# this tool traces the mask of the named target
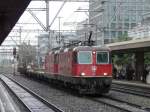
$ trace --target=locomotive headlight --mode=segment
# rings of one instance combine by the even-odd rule
[[[107,76],[108,74],[109,73],[104,73],[104,76]]]
[[[81,76],[85,76],[85,73],[83,72],[82,71]]]
[[[93,54],[96,54],[95,50],[94,52],[93,50]]]

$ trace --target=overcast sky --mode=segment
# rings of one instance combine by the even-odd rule
[[[77,3],[73,2],[74,3],[70,2],[67,2],[64,7],[61,11],[59,15],[57,16],[62,17],[61,22],[62,24],[65,21],[80,21],[88,17],[86,15],[84,12],[73,12],[76,11],[79,7],[82,8],[87,8],[88,4],[87,3],[77,2],[79,3],[75,2]],[[50,20],[50,24],[52,20],[56,14],[62,4],[62,2],[52,2],[48,3],[50,4],[50,19],[49,22]],[[29,6],[29,8],[34,8],[45,7],[45,2],[31,2]],[[34,12],[36,15],[42,22],[43,23],[45,24],[45,12],[43,11],[39,11],[41,12],[34,11]],[[34,21],[30,14],[27,12],[26,11],[22,17],[21,17],[20,21],[25,21],[26,18],[26,21],[30,21],[29,20],[33,22]],[[56,29],[54,30],[58,29],[58,19],[56,19],[56,20],[52,26],[51,29]]]
[[[59,15],[57,16],[61,17],[61,29],[65,30],[74,30],[75,27],[65,26],[63,26],[64,22],[78,22],[86,19],[87,18],[87,14],[86,16],[85,12],[75,12],[75,11],[80,8],[85,9],[89,8],[88,7],[88,3],[86,2],[67,2],[64,6]],[[22,31],[21,35],[22,35],[21,41],[29,42],[28,41],[30,40],[31,43],[36,43],[33,41],[37,41],[36,36],[40,35],[39,34],[38,32],[31,32],[29,33]],[[50,24],[59,9],[63,2],[49,2],[50,12],[50,18],[49,22]],[[18,23],[37,23],[29,13],[28,11],[25,11],[19,20]],[[15,29],[19,29],[21,26],[21,29],[43,29],[37,24],[32,25],[16,24],[17,25],[13,28]],[[45,26],[46,23],[46,15],[45,11],[33,11],[34,13]],[[45,8],[45,2],[35,1],[33,3],[32,1],[28,7],[29,8]],[[15,35],[17,37],[12,37],[17,43],[19,40],[19,33],[15,32],[12,32],[8,35],[10,36],[14,36]],[[58,18],[57,18],[51,28],[53,30],[57,30],[59,29],[58,25],[59,26]],[[12,41],[6,41],[2,44],[5,45],[9,44],[13,44],[16,42]],[[12,40],[9,36],[8,38],[5,39],[8,40]]]

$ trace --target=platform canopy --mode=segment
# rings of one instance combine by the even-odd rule
[[[139,51],[150,52],[150,38],[144,38],[142,39],[132,40],[128,41],[120,42],[115,43],[107,44],[108,48],[109,46],[110,48],[111,49],[113,53],[118,53],[116,52],[120,53],[123,52],[123,53],[127,52],[126,53]]]
[[[20,17],[24,11],[27,7],[31,0],[0,0],[0,44],[2,43],[9,33]]]

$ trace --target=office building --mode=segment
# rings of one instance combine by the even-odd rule
[[[91,24],[95,25],[95,34],[93,38],[94,38],[97,40],[97,44],[100,44],[114,42],[118,40],[118,38],[123,38],[123,35],[126,35],[128,30],[133,28],[138,23],[143,19],[143,15],[148,12],[150,11],[150,0],[96,0],[98,1],[90,2],[89,5],[89,24]]]

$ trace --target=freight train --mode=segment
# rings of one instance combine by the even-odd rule
[[[77,47],[73,47],[65,48],[55,49],[48,53],[45,57],[44,67],[44,71],[41,72],[33,70],[34,69],[28,70],[29,69],[24,70],[25,66],[22,70],[19,71],[23,71],[25,75],[31,76],[42,79],[48,79],[48,81],[75,89],[76,90],[81,94],[103,94],[108,93],[111,87],[112,77],[112,66],[111,61],[110,50],[108,47],[88,46],[75,46]]]
[[[46,57],[45,58],[45,71],[48,76],[52,79],[60,81],[65,85],[71,87],[76,88],[79,92],[80,93],[95,94],[99,94],[108,93],[110,89],[111,85],[112,77],[112,66],[110,56],[110,49],[106,47],[83,46],[78,46],[78,47],[59,49],[61,50],[54,50],[48,53]]]
[[[45,57],[44,67],[44,71],[37,71],[33,69],[24,69],[27,67],[22,67],[19,72],[24,72],[24,74],[38,78],[43,79],[49,79],[47,80],[53,83],[65,86],[72,88],[78,91],[78,93],[83,94],[103,94],[108,93],[111,87],[112,79],[112,71],[111,56],[111,52],[109,48],[105,46],[93,46],[95,41],[91,41],[92,33],[92,31],[90,31],[89,40],[88,38],[87,44],[85,40],[84,44],[83,46],[81,42],[81,46],[77,45],[79,44],[78,42],[76,47],[73,43],[73,46],[66,46],[62,48],[57,48],[50,51]]]

